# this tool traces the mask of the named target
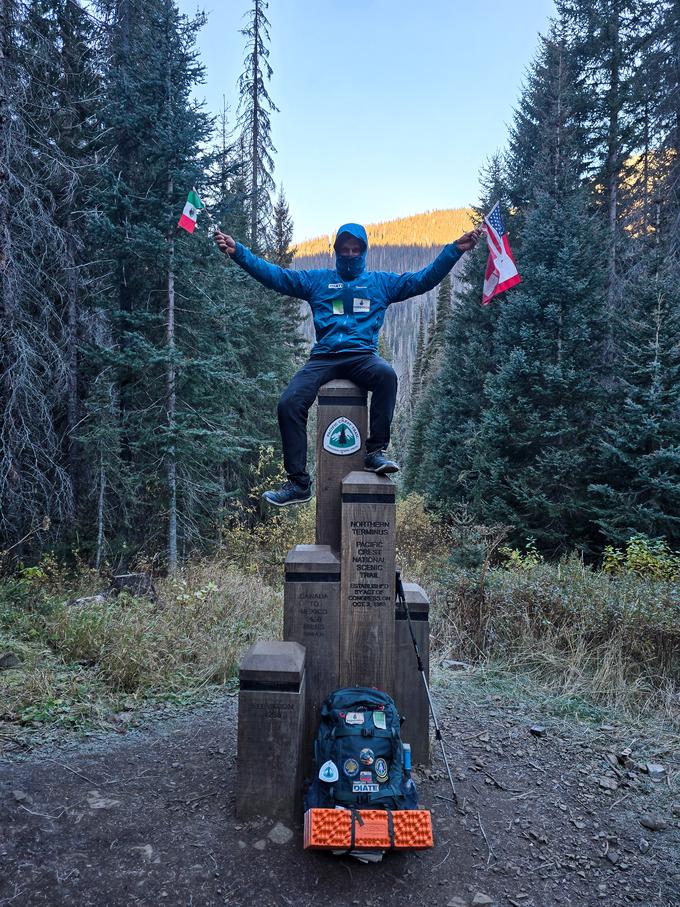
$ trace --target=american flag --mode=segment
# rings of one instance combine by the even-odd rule
[[[489,214],[485,217],[482,229],[487,238],[489,253],[484,280],[482,304],[486,305],[496,295],[518,284],[521,280],[513,258],[500,214],[499,203],[496,203]]]

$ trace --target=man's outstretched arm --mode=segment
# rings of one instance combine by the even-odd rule
[[[437,258],[428,266],[417,272],[408,272],[400,275],[394,274],[386,274],[388,298],[390,302],[402,301],[429,291],[438,285],[465,252],[474,248],[479,240],[481,233],[480,228],[463,234],[455,243],[447,244]]]
[[[215,242],[223,253],[228,255],[244,270],[265,286],[284,295],[309,300],[310,284],[307,272],[282,268],[255,255],[246,247],[236,241],[228,235],[216,230],[214,236]]]

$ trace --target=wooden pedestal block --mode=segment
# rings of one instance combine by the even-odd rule
[[[302,755],[304,776],[309,777],[311,772],[313,743],[318,727],[320,706],[329,693],[339,687],[339,641],[340,563],[328,545],[298,545],[288,553],[285,564],[284,607],[284,639],[304,645],[306,652],[306,678],[307,700]]]
[[[413,764],[428,764],[430,760],[429,715],[429,705],[409,630],[405,611],[397,601],[395,613],[394,672],[394,698],[400,714],[406,718],[401,731],[402,739],[411,744]],[[423,589],[415,583],[403,583],[404,593],[411,617],[412,625],[425,670],[425,679],[429,682],[429,600]]]
[[[365,444],[367,432],[367,393],[348,380],[339,379],[329,382],[320,388],[318,399],[316,466],[316,542],[320,545],[328,544],[334,552],[339,552],[341,543],[341,482],[351,472],[362,468],[365,455]],[[324,449],[324,438],[328,429],[341,417],[348,418],[358,432],[361,447],[349,453],[342,453],[343,445],[331,445],[335,452]]]
[[[240,684],[238,718],[237,778],[236,813],[240,819],[259,815],[275,817],[293,821],[301,811],[301,757],[305,704],[305,650],[298,642],[257,642],[244,656],[239,673]]]
[[[342,562],[340,640],[340,686],[362,685],[373,686],[393,696],[393,671],[395,576],[395,486],[389,479],[364,471],[347,475],[342,484]]]

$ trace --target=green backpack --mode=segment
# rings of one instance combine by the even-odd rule
[[[305,808],[363,807],[367,808],[418,809],[416,789],[409,773],[410,765],[404,766],[404,747],[400,735],[401,719],[394,702],[387,694],[371,688],[353,687],[338,690],[330,694],[322,705],[319,730],[314,745],[314,777],[305,794]]]

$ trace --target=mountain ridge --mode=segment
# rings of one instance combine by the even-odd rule
[[[473,227],[473,210],[469,208],[448,208],[422,212],[387,221],[382,221],[366,225],[369,242],[369,247],[374,246],[411,246],[428,247],[445,245]],[[295,257],[304,258],[320,255],[328,255],[333,243],[334,235],[322,235],[294,244]]]

